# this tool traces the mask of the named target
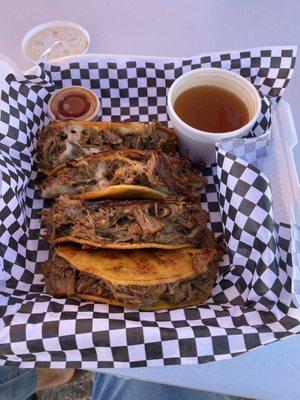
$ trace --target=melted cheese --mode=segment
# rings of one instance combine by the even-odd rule
[[[66,143],[66,148],[60,157],[59,163],[61,163],[78,158],[85,155],[91,155],[97,153],[99,153],[99,149],[94,147],[83,147],[81,146],[76,142],[72,140],[72,141],[67,140]],[[80,148],[80,154],[74,154],[77,150],[77,153]]]
[[[105,179],[105,175],[107,171],[107,166],[105,163],[101,162],[99,162],[96,168],[94,177],[97,182],[97,187],[101,189],[109,186],[109,184],[106,178]]]
[[[60,158],[60,162],[64,162],[73,158],[72,156],[73,150],[73,144],[69,141],[66,142],[66,147],[65,151],[61,154]]]
[[[50,186],[46,188],[42,191],[42,197],[45,198],[54,198],[58,196],[62,193],[69,195],[74,195],[78,193],[78,189],[74,188],[67,184],[57,184],[55,183]]]

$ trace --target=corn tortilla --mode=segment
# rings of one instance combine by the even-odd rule
[[[117,285],[139,285],[144,286],[164,284],[187,279],[192,279],[199,274],[196,264],[205,266],[216,259],[218,252],[216,249],[207,250],[190,248],[171,251],[161,250],[150,250],[120,251],[104,249],[102,250],[86,250],[70,245],[58,246],[55,250],[56,254],[69,262],[72,267],[81,272],[97,277],[101,278]]]
[[[84,246],[93,248],[116,249],[122,250],[139,249],[146,249],[144,248],[153,249],[166,249],[170,250],[187,248],[191,246],[188,244],[180,244],[174,245],[170,244],[150,243],[143,243],[145,242],[137,243],[103,243],[101,244],[95,241],[83,239],[76,238],[71,236],[62,236],[64,237],[55,238],[49,242],[53,244],[66,243],[75,243],[80,244]]]
[[[137,309],[143,311],[148,311],[171,310],[195,306],[203,304],[211,295],[214,283],[212,279],[207,286],[207,291],[199,290],[196,297],[191,301],[180,304],[174,304],[166,300],[159,300],[149,306],[137,307],[133,307],[132,305],[121,302],[114,299],[109,299],[95,296],[86,294],[78,294],[77,297],[83,300],[96,302],[97,303],[107,304],[133,309]]]

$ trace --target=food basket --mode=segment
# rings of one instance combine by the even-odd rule
[[[292,160],[288,152],[294,145],[291,138],[283,136],[276,123],[276,107],[292,75],[295,62],[296,49],[290,46],[250,49],[209,54],[185,58],[163,58],[101,55],[86,55],[75,58],[66,58],[37,66],[26,75],[9,75],[3,85],[0,130],[0,159],[2,178],[0,205],[1,237],[1,277],[0,364],[20,367],[75,368],[94,369],[98,368],[141,367],[183,364],[196,364],[228,358],[300,332],[299,288],[300,232],[296,221],[299,214],[295,197],[299,190],[299,183]],[[52,92],[59,88],[72,85],[80,85],[90,88],[99,96],[102,106],[99,119],[103,121],[117,121],[128,119],[145,122],[155,119],[162,123],[169,123],[166,109],[167,93],[174,79],[193,68],[210,67],[229,69],[251,80],[261,94],[262,112],[248,138],[223,141],[217,145],[217,164],[203,168],[209,183],[199,197],[203,206],[209,213],[210,219],[209,226],[217,236],[223,234],[229,251],[220,265],[219,272],[211,298],[201,306],[169,311],[139,311],[89,302],[81,302],[75,298],[59,299],[45,294],[40,264],[49,256],[49,245],[40,235],[40,211],[48,205],[40,197],[36,187],[37,165],[35,158],[37,132],[48,124],[47,105]],[[291,185],[278,178],[283,159],[287,166],[284,177],[292,181]]]

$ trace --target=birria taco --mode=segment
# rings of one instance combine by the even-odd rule
[[[114,151],[130,149],[151,150],[160,150],[168,154],[174,154],[177,140],[176,135],[174,131],[154,122],[148,124],[124,122],[120,123],[102,122],[70,121],[63,121],[51,124],[38,134],[37,156],[40,170],[48,174],[57,166],[71,160],[84,156],[105,151]]]
[[[126,307],[149,310],[170,309],[201,304],[209,298],[212,290],[217,269],[216,262],[220,259],[221,253],[216,249],[199,249],[189,248],[171,251],[161,250],[133,250],[121,251],[103,249],[99,250],[86,250],[70,245],[64,245],[56,248],[52,258],[44,263],[42,267],[45,278],[46,293],[58,297],[76,296],[82,299]]]
[[[77,198],[89,199],[112,198],[135,199],[139,198],[160,199],[170,196],[181,196],[195,199],[199,197],[199,192],[205,185],[208,180],[198,174],[196,169],[187,159],[170,157],[161,152],[134,150],[107,152],[81,158],[59,166],[41,183],[42,198],[52,198],[65,194]]]
[[[178,200],[159,201],[153,200],[129,200],[125,201],[117,200],[87,201],[76,199],[71,199],[66,196],[60,196],[49,210],[43,211],[43,223],[46,229],[46,239],[52,244],[68,242],[75,242],[86,246],[93,247],[120,249],[158,248],[171,249],[190,247],[212,247],[214,243],[214,235],[206,228],[207,214],[198,203],[194,203]]]

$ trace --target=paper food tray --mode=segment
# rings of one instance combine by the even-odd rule
[[[267,156],[258,160],[258,167],[263,171],[270,181],[273,198],[273,210],[276,221],[284,222],[292,226],[292,232],[294,233],[293,252],[294,263],[292,289],[295,296],[295,302],[300,306],[300,245],[296,244],[300,241],[300,205],[300,168],[298,172],[295,160],[295,149],[299,141],[297,136],[291,108],[287,101],[281,100],[279,104],[274,107],[272,117],[272,133]],[[52,60],[53,64],[60,65],[75,62],[82,59],[92,62],[101,58],[110,60],[111,62],[119,60],[121,55],[99,54],[87,54],[80,56],[69,56]],[[171,57],[165,57],[126,55],[125,57],[135,60],[146,60],[149,62],[173,60]],[[37,73],[39,66],[34,66],[25,72],[25,75],[31,75]]]
[[[297,198],[299,194],[299,180],[291,154],[297,140],[289,106],[281,100],[278,107],[274,106],[282,95],[294,69],[296,50],[293,46],[285,47],[257,48],[207,54],[186,58],[173,58],[95,55],[65,58],[28,71],[32,76],[10,76],[3,85],[0,126],[2,186],[0,203],[3,260],[3,295],[1,299],[4,311],[0,332],[0,363],[22,367],[73,368],[104,368],[141,367],[182,364],[197,364],[229,358],[299,332],[299,310],[295,305],[300,293],[297,283],[300,278],[299,270],[300,236],[297,224]],[[232,259],[226,254],[210,301],[201,306],[167,312],[141,312],[67,298],[54,298],[45,294],[40,264],[48,258],[49,244],[40,237],[40,212],[44,206],[35,185],[37,164],[33,162],[37,131],[50,122],[47,116],[47,102],[52,92],[58,88],[76,84],[92,88],[102,100],[102,113],[100,117],[103,121],[116,121],[128,117],[135,121],[147,122],[152,118],[167,124],[166,99],[167,91],[174,79],[190,69],[204,66],[230,69],[250,79],[260,92],[263,108],[250,139],[241,139],[237,146],[222,142],[217,150],[218,165],[205,167],[203,173],[210,183],[201,193],[202,206],[210,213],[209,227],[218,235],[223,232]],[[267,146],[272,111],[273,121],[269,147]],[[291,288],[291,277],[293,279],[294,299]]]

